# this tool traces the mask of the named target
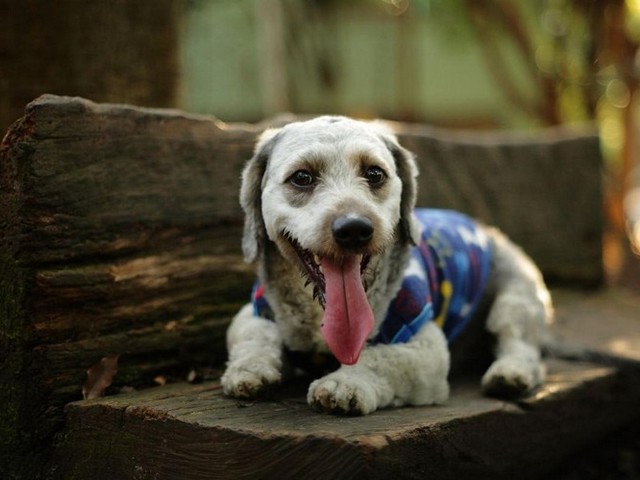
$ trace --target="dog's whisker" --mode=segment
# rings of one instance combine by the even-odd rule
[[[314,300],[318,300],[320,304],[324,309],[326,302],[324,294],[317,285],[314,287],[313,294],[313,298]]]
[[[371,259],[371,255],[363,255],[362,261],[361,262],[361,266],[360,268],[361,274],[364,274],[369,264]]]
[[[318,300],[323,309],[325,306],[325,293],[326,286],[324,276],[320,266],[320,257],[317,255],[303,248],[296,239],[290,233],[284,229],[281,233],[283,238],[288,241],[300,260],[304,268],[301,272],[301,276],[305,278],[304,288],[310,284],[314,284],[313,298]]]

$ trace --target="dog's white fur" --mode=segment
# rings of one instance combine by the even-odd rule
[[[270,321],[254,316],[252,305],[247,305],[237,314],[227,332],[229,360],[221,381],[225,394],[237,397],[254,397],[269,386],[281,383],[284,369],[283,347],[298,351],[327,352],[320,330],[323,311],[302,277],[299,257],[283,235],[285,231],[305,249],[318,255],[340,258],[342,251],[332,238],[331,223],[337,216],[364,215],[372,220],[374,235],[366,252],[373,257],[364,275],[368,287],[367,296],[378,326],[399,288],[411,246],[419,235],[413,212],[415,202],[417,169],[411,154],[399,146],[394,136],[378,124],[361,122],[341,117],[321,117],[310,121],[290,124],[279,130],[265,132],[256,146],[255,154],[242,173],[241,202],[246,215],[243,248],[247,261],[259,261],[259,274],[276,321]],[[343,366],[310,384],[307,401],[317,409],[338,413],[366,414],[387,406],[441,404],[448,399],[449,350],[443,332],[431,321],[406,344],[365,346],[357,365]],[[494,298],[485,326],[497,339],[496,359],[482,378],[482,387],[488,393],[518,395],[540,385],[545,378],[538,345],[552,316],[550,297],[539,272],[529,258],[496,229],[488,228],[494,250],[488,292]],[[291,188],[289,178],[299,169],[318,171],[322,184],[307,193]],[[362,176],[363,167],[378,166],[388,174],[384,186],[374,190]]]

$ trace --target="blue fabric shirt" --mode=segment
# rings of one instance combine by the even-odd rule
[[[422,228],[420,244],[413,248],[410,261],[405,271],[400,291],[392,302],[377,334],[369,343],[394,344],[408,342],[428,321],[436,321],[450,343],[458,336],[471,319],[484,291],[489,275],[492,252],[492,246],[488,235],[470,217],[454,211],[433,209],[417,209],[415,213]]]
[[[482,296],[489,274],[492,252],[490,239],[478,224],[465,215],[454,211],[434,209],[416,209],[415,214],[422,228],[420,244],[412,248],[410,261],[405,271],[401,289],[390,305],[387,313],[375,337],[370,340],[368,344],[393,344],[408,342],[428,321],[435,321],[450,342],[456,338],[471,319]],[[255,315],[273,319],[272,312],[263,294],[263,287],[257,282],[252,293],[252,301]]]

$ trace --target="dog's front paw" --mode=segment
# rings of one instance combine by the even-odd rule
[[[362,415],[370,413],[376,410],[378,406],[378,400],[374,387],[364,379],[346,375],[342,372],[335,372],[315,381],[310,385],[307,397],[308,403],[317,410],[336,414],[355,415]]]
[[[510,356],[501,358],[495,361],[486,372],[482,379],[482,387],[485,394],[496,397],[503,398],[515,398],[524,394],[538,386],[543,382],[545,374],[544,367],[540,362]]]
[[[254,398],[263,394],[273,386],[281,383],[281,373],[279,369],[271,365],[254,363],[249,365],[237,364],[230,364],[226,370],[220,381],[225,395],[240,398]]]

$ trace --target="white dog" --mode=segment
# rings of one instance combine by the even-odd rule
[[[478,224],[458,213],[438,210],[415,210],[417,168],[411,154],[400,146],[394,136],[380,125],[338,117],[322,117],[264,132],[243,173],[240,201],[246,215],[243,246],[246,261],[259,263],[259,279],[250,302],[235,317],[227,332],[229,360],[221,381],[225,394],[236,397],[253,397],[281,381],[290,364],[324,375],[309,385],[308,402],[317,409],[337,413],[366,414],[388,406],[439,404],[448,400],[449,344],[473,315],[481,297],[493,299],[485,326],[497,339],[496,358],[482,378],[482,388],[489,394],[515,397],[543,383],[544,375],[539,346],[552,314],[550,296],[535,265],[498,231]]]

